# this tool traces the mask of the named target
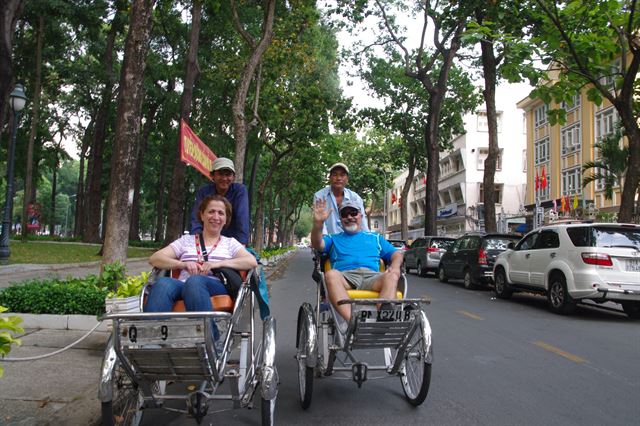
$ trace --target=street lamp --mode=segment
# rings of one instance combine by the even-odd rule
[[[10,95],[9,100],[10,106],[13,111],[13,122],[11,140],[9,145],[7,163],[7,184],[4,213],[0,238],[0,264],[7,264],[10,256],[9,241],[9,237],[12,220],[14,163],[16,139],[16,131],[22,109],[24,108],[27,98],[22,84],[16,84],[14,89]]]

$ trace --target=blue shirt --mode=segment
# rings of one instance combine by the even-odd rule
[[[324,199],[327,204],[327,208],[331,210],[329,217],[325,220],[323,228],[323,234],[327,235],[340,233],[344,231],[340,220],[339,207],[329,185],[316,192],[314,196],[314,204],[316,199]],[[355,192],[345,188],[343,196],[343,203],[347,200],[353,201],[358,205],[362,215],[361,228],[365,231],[369,231],[366,214],[362,198]]]
[[[378,271],[380,266],[379,262],[381,258],[386,262],[390,262],[391,257],[397,248],[392,245],[383,237],[379,234],[366,231],[361,231],[354,234],[349,234],[344,232],[337,234],[323,236],[325,246],[324,253],[328,253],[333,269],[340,271],[345,271],[360,268],[367,268],[373,271]]]
[[[244,245],[248,244],[250,224],[249,219],[248,194],[245,185],[238,183],[232,183],[224,197],[232,204],[232,216],[230,224],[222,229],[221,234],[227,237],[233,237]],[[198,208],[201,202],[206,196],[218,194],[214,183],[210,183],[199,188],[196,194],[196,199],[192,209],[191,218],[191,226],[190,233],[195,234],[202,231],[202,225],[198,219]]]

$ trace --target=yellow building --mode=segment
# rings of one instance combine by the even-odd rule
[[[614,132],[619,119],[617,111],[605,98],[600,106],[588,101],[585,89],[575,95],[571,103],[553,104],[548,105],[539,99],[525,98],[516,105],[525,112],[527,148],[527,179],[526,206],[527,210],[533,212],[536,204],[545,209],[545,222],[555,219],[556,215],[549,212],[554,210],[554,203],[559,217],[593,217],[596,212],[618,212],[622,187],[618,185],[614,189],[612,200],[606,200],[604,194],[604,181],[596,181],[583,188],[582,183],[583,177],[582,164],[598,158],[599,152],[594,143]],[[566,120],[563,124],[550,125],[547,115],[548,109],[564,108],[566,112]],[[563,199],[569,202],[568,211],[562,212]],[[590,175],[594,170],[587,170],[585,174]],[[613,86],[613,81],[606,81]]]

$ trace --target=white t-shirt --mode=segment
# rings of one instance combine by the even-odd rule
[[[238,252],[243,246],[234,238],[226,237],[221,235],[215,250],[212,245],[206,247],[209,261],[223,260],[227,260],[235,257]],[[170,244],[170,246],[179,260],[185,262],[198,262],[198,255],[196,247],[196,239],[199,235],[184,235]],[[183,269],[180,274],[178,280],[185,281],[190,275],[187,271]]]

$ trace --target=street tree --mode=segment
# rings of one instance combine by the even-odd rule
[[[571,102],[573,96],[581,90],[585,90],[589,100],[600,106],[604,101],[610,103],[617,112],[625,132],[629,152],[628,163],[624,177],[618,217],[618,222],[631,222],[633,217],[635,198],[640,178],[640,126],[638,120],[638,83],[637,76],[640,69],[640,17],[637,0],[606,1],[588,0],[570,0],[560,3],[548,0],[531,0],[529,4],[534,18],[528,27],[533,51],[538,54],[543,64],[549,66],[544,71],[546,76],[552,74],[558,77],[552,81],[542,80],[540,73],[530,75],[532,83],[538,85],[532,94],[547,103],[564,101]],[[549,111],[550,123],[563,122],[565,118],[565,111],[559,108]]]
[[[260,21],[260,36],[255,36],[245,26],[241,20],[236,1],[230,0],[232,11],[231,18],[235,29],[247,45],[249,50],[243,67],[237,79],[237,84],[232,104],[233,124],[233,132],[235,143],[235,151],[234,162],[236,173],[236,182],[244,182],[244,168],[247,145],[247,135],[250,129],[250,123],[245,114],[248,93],[257,68],[270,44],[273,37],[276,5],[276,0],[263,0],[259,6],[262,10],[262,17]],[[252,122],[254,117],[250,117]]]
[[[509,0],[501,0],[488,2],[483,0],[473,0],[465,3],[473,12],[473,19],[469,24],[467,30],[463,36],[463,40],[471,45],[472,49],[479,45],[481,53],[479,61],[475,61],[481,69],[484,83],[483,94],[487,119],[488,135],[488,154],[484,162],[483,186],[484,224],[486,232],[496,232],[497,228],[495,204],[495,175],[499,153],[498,136],[498,118],[496,108],[496,88],[501,80],[507,79],[511,82],[520,81],[522,70],[530,66],[530,61],[522,60],[528,58],[530,51],[523,46],[522,40],[524,36],[523,28],[526,27],[528,15],[526,9],[521,11],[521,2],[516,2]]]
[[[125,43],[125,54],[121,73],[114,147],[111,164],[111,173],[106,220],[106,227],[103,251],[103,264],[117,262],[126,263],[130,220],[133,179],[133,169],[136,163],[137,141],[140,130],[141,107],[143,95],[143,78],[146,64],[154,0],[134,0],[130,9],[129,30]]]
[[[463,2],[445,2],[425,0],[418,3],[393,0],[374,0],[371,6],[363,2],[357,3],[355,8],[348,1],[339,1],[338,10],[353,22],[360,22],[367,16],[376,18],[380,33],[375,44],[389,48],[393,47],[402,58],[406,75],[419,81],[428,95],[428,113],[425,130],[425,149],[427,160],[427,180],[425,216],[425,235],[433,235],[437,233],[436,222],[438,199],[440,136],[440,128],[445,98],[450,87],[448,83],[452,67],[461,47],[461,36],[469,18]],[[407,47],[407,32],[398,22],[395,12],[410,13],[421,20],[419,48],[412,50]],[[427,37],[431,38],[433,47],[429,47]]]

